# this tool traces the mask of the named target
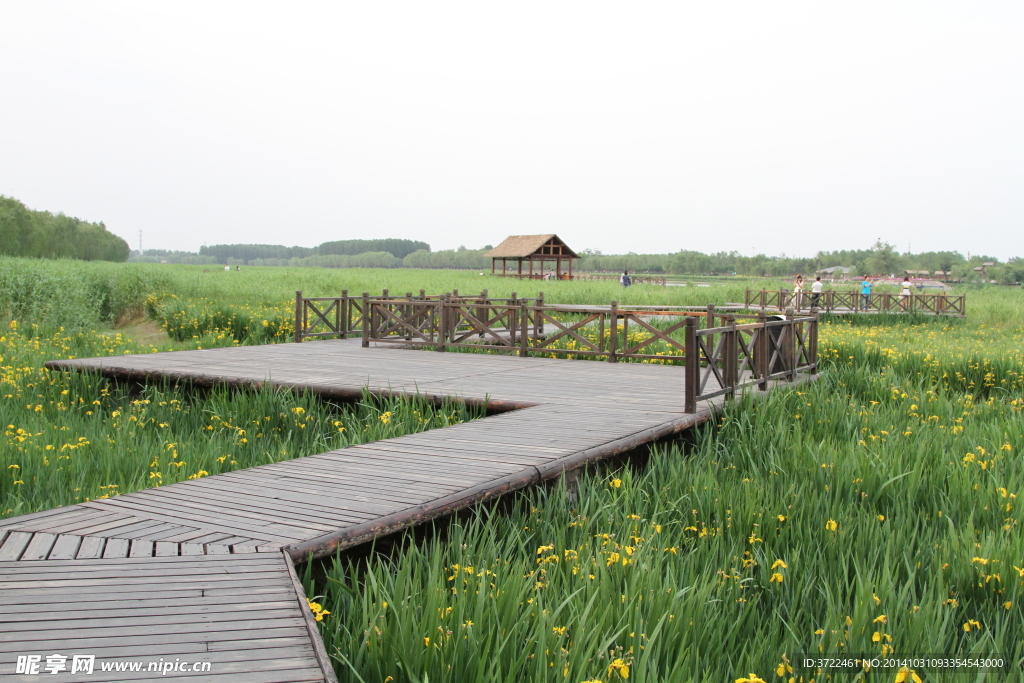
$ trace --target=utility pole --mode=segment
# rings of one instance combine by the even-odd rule
[[[139,233],[139,255],[141,256],[143,251],[142,246],[142,230],[140,230]]]

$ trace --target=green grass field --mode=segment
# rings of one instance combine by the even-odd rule
[[[307,565],[306,588],[326,610],[320,628],[343,681],[726,681],[901,681],[896,669],[828,674],[798,669],[797,653],[1024,657],[1022,514],[1018,497],[1024,494],[1024,294],[1019,289],[987,288],[968,292],[968,320],[860,318],[821,325],[823,377],[814,384],[731,405],[716,423],[697,430],[690,445],[666,444],[652,451],[645,467],[591,470],[573,495],[561,487],[519,493],[509,504],[438,524],[440,533],[423,542],[407,537],[392,552]],[[158,386],[130,396],[102,379],[44,371],[48,359],[254,343],[285,337],[295,289],[319,296],[341,291],[480,291],[533,295],[541,287],[550,302],[705,304],[741,300],[743,285],[703,288],[622,287],[598,282],[518,282],[449,271],[266,269],[203,273],[201,268],[2,260],[0,271],[0,407],[5,434],[0,451],[0,514],[8,516],[476,418],[479,414],[454,404],[435,409],[410,400],[371,401],[340,407],[290,392],[196,392]],[[121,335],[112,326],[141,316],[148,309],[159,333],[145,344]],[[1021,681],[1020,672],[985,676],[925,671],[923,681]],[[176,316],[193,328],[172,341],[159,330]]]

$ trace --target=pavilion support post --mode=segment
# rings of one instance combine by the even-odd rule
[[[522,279],[522,258],[521,258],[519,259],[518,260],[518,277]]]
[[[303,328],[302,321],[303,305],[302,290],[296,291],[295,306],[295,318],[294,341],[299,344],[302,340],[302,334]]]
[[[696,318],[687,316],[685,323],[685,361],[684,384],[684,411],[691,414],[696,412],[696,397],[699,380],[699,354],[696,331]]]

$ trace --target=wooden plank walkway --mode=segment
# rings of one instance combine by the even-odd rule
[[[709,420],[713,406],[705,401],[695,414],[684,413],[683,367],[408,350],[391,347],[362,348],[356,339],[50,362],[50,369],[94,371],[111,377],[143,381],[164,378],[198,383],[301,388],[329,397],[358,398],[366,387],[378,393],[417,394],[433,399],[456,398],[506,411],[473,422],[18,517],[0,520],[0,676],[13,681],[16,655],[76,654],[96,654],[98,662],[202,657],[212,665],[207,673],[172,672],[160,678],[220,681],[333,681],[334,677],[294,574],[293,562],[329,554],[505,493],[548,480],[564,472]],[[92,680],[137,680],[140,674],[106,673]],[[50,612],[30,609],[41,601],[53,605]]]

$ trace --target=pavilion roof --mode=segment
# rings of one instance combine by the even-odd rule
[[[541,249],[546,245],[562,245],[562,256],[578,257],[577,255],[554,234],[543,234],[539,235],[526,235],[510,236],[495,248],[483,255],[492,258],[526,258],[532,255],[541,255]]]

